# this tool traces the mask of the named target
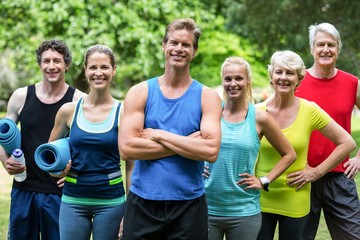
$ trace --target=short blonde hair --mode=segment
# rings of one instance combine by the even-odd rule
[[[306,68],[304,63],[301,57],[296,53],[292,51],[288,50],[284,50],[282,51],[276,51],[272,56],[270,60],[270,64],[268,66],[268,70],[269,78],[271,79],[272,74],[274,70],[274,65],[279,65],[280,67],[294,71],[296,71],[297,74],[299,79],[299,83],[304,79],[306,71]]]

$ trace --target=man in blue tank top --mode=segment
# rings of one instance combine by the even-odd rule
[[[30,240],[43,239],[49,239],[54,240],[59,239],[59,209],[60,205],[61,189],[57,184],[63,184],[59,180],[52,177],[46,172],[41,170],[36,164],[33,156],[35,151],[38,146],[48,141],[54,122],[55,116],[58,110],[64,103],[79,99],[84,93],[71,87],[65,83],[65,74],[69,67],[71,62],[71,54],[64,42],[57,40],[50,40],[42,43],[36,51],[37,61],[43,76],[42,81],[32,85],[16,89],[9,100],[7,108],[6,118],[12,119],[16,123],[20,122],[21,130],[21,148],[25,155],[27,177],[25,181],[21,182],[14,180],[11,193],[10,219],[9,226],[8,239],[12,240],[25,239]],[[13,160],[0,146],[0,159],[8,174],[12,175],[20,173],[24,171],[26,167]]]
[[[204,185],[202,176],[204,161],[215,162],[218,154],[221,135],[220,125],[221,107],[221,102],[217,93],[209,88],[204,86],[190,76],[190,64],[197,50],[200,31],[192,19],[177,19],[167,26],[162,43],[162,47],[165,57],[165,71],[163,75],[145,81],[131,88],[126,97],[124,104],[124,113],[121,121],[119,139],[120,153],[123,160],[136,160],[125,210],[124,222],[122,235],[123,239],[208,239],[208,227],[207,206],[204,191]]]

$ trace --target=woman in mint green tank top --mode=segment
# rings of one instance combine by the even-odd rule
[[[224,62],[221,70],[225,101],[222,114],[221,123],[222,137],[220,150],[217,161],[210,166],[206,166],[204,171],[206,196],[208,201],[209,221],[209,240],[222,240],[225,235],[227,240],[242,239],[249,240],[256,239],[261,226],[261,212],[259,198],[261,189],[268,191],[268,185],[284,172],[296,159],[295,152],[272,117],[268,113],[256,109],[252,103],[251,84],[251,72],[249,64],[243,59],[239,57],[229,57]],[[263,135],[267,137],[282,157],[272,171],[260,179],[254,176],[255,166],[261,139]]]

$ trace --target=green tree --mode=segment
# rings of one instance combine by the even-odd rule
[[[37,82],[41,76],[35,61],[35,49],[43,40],[55,38],[64,40],[72,51],[73,55],[73,62],[66,79],[76,87],[83,90],[87,89],[83,69],[83,55],[88,47],[97,43],[105,44],[113,49],[117,57],[117,73],[114,86],[114,95],[121,98],[129,87],[143,80],[162,73],[164,61],[161,46],[161,40],[167,24],[175,18],[186,17],[194,18],[201,27],[203,34],[200,41],[200,49],[193,63],[192,76],[207,85],[214,86],[219,84],[219,72],[222,61],[229,55],[247,55],[250,62],[255,62],[253,57],[259,52],[250,47],[250,43],[226,31],[224,27],[224,18],[220,15],[216,15],[219,6],[209,5],[199,0],[168,1],[156,0],[131,0],[123,1],[105,0],[101,1],[93,0],[60,1],[54,0],[44,1],[28,0],[3,0],[0,4],[0,12],[2,23],[0,27],[0,51],[3,58],[5,52],[10,52],[6,58],[11,71],[16,74],[17,81],[16,86]],[[259,71],[259,85],[265,75],[263,71]],[[9,89],[6,100],[13,88]]]
[[[343,43],[343,48],[338,63],[338,67],[356,75],[360,75],[360,70],[358,66],[360,54],[358,50],[360,45],[356,31],[360,26],[360,20],[357,9],[360,7],[360,1],[342,0],[317,0],[319,1],[307,0],[296,1],[290,0],[272,0],[274,1],[260,0],[255,1],[249,0],[227,0],[228,4],[221,9],[227,20],[226,25],[228,29],[251,41],[256,44],[259,51],[264,52],[261,60],[267,62],[274,51],[284,49],[290,49],[295,51],[300,54],[303,58],[307,67],[310,67],[313,61],[310,53],[308,35],[308,28],[311,24],[325,22],[332,23],[339,30]]]

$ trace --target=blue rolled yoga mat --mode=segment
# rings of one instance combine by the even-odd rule
[[[36,150],[34,155],[35,161],[39,168],[47,172],[55,174],[60,174],[65,168],[67,164],[71,157],[70,152],[69,138],[63,138],[51,142],[40,145]]]
[[[13,151],[17,148],[21,148],[21,136],[20,131],[14,121],[8,118],[2,118],[4,119],[0,119],[0,145],[3,147],[7,154],[11,155]]]

